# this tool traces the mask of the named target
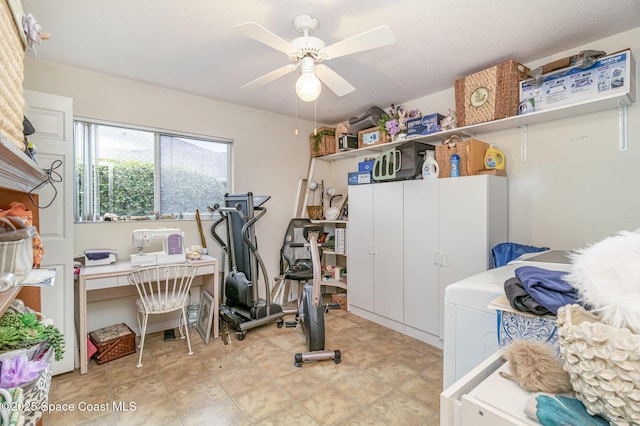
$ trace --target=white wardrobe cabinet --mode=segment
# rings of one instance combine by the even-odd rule
[[[490,250],[494,245],[507,240],[507,180],[503,177],[484,175],[455,178],[406,181],[354,186],[349,187],[349,243],[348,248],[349,292],[349,305],[353,312],[436,346],[442,346],[444,305],[444,291],[446,286],[460,279],[488,269],[491,265]]]
[[[401,324],[403,319],[402,267],[403,257],[403,224],[402,215],[403,189],[401,181],[382,184],[353,186],[349,188],[349,221],[347,269],[349,274],[348,295],[349,304],[377,314]]]
[[[439,240],[438,232],[439,228],[439,192],[440,186],[437,179],[404,181],[404,200],[403,207],[404,229],[404,247],[405,255],[403,264],[404,274],[404,323],[407,327],[407,334],[417,337],[413,331],[424,332],[434,336],[439,336],[439,322],[440,315],[438,282],[440,263]]]
[[[483,175],[450,179],[440,179],[439,248],[440,254],[439,277],[440,339],[444,337],[444,302],[445,290],[448,285],[492,267],[491,248],[499,243],[507,241],[507,177]]]

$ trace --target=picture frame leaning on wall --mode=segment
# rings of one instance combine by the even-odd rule
[[[197,330],[203,339],[205,344],[208,344],[210,338],[212,326],[213,316],[213,307],[214,299],[212,295],[207,291],[203,289],[201,297],[198,318],[196,325]]]

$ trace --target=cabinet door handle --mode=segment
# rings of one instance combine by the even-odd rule
[[[438,251],[435,251],[433,255],[433,264],[435,265],[439,265],[439,257],[440,255]]]
[[[377,249],[377,244],[375,243],[372,244],[373,250],[373,255],[377,255],[378,254]]]
[[[373,254],[373,243],[369,243],[368,246],[368,254]]]
[[[443,267],[447,265],[447,259],[446,254],[442,253],[440,255],[440,266]]]

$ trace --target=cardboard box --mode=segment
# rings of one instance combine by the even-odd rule
[[[484,142],[474,138],[470,138],[469,141],[468,151],[467,168],[468,175],[476,175],[485,170],[484,158],[487,150],[490,146],[490,144]]]
[[[344,310],[348,310],[347,295],[347,293],[338,293],[332,295],[332,302],[340,304],[340,309]]]
[[[443,115],[436,113],[428,115],[408,120],[407,119],[405,123],[407,128],[407,137],[419,135],[425,135],[433,133],[440,131],[440,122],[444,117]]]
[[[370,184],[373,182],[372,175],[371,171],[360,171],[356,172],[348,172],[348,185]]]
[[[370,160],[368,161],[363,161],[358,163],[358,171],[372,171],[375,163],[375,160]]]
[[[374,128],[365,129],[358,132],[358,148],[364,148],[390,142],[391,140],[390,136],[385,132],[380,131],[379,127],[372,127]]]
[[[476,174],[481,175],[487,175],[502,176],[506,176],[506,170],[502,169],[489,169],[485,170],[481,170],[476,173]]]
[[[537,84],[535,80],[525,80],[520,83],[520,102],[533,99],[533,110],[537,111],[567,105],[617,94],[627,94],[630,103],[635,101],[635,62],[629,49],[599,59],[595,64],[586,69],[571,68],[571,69],[552,73],[543,77],[542,81]]]

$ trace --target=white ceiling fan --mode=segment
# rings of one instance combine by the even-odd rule
[[[310,35],[318,28],[319,20],[311,15],[298,15],[292,23],[301,36],[289,42],[278,36],[254,21],[241,24],[235,26],[242,34],[286,54],[291,62],[242,86],[242,88],[256,88],[265,85],[294,71],[300,66],[301,74],[296,84],[296,92],[301,99],[308,102],[315,100],[319,96],[321,89],[320,80],[325,84],[338,96],[343,96],[355,90],[353,86],[334,71],[320,62],[359,52],[392,44],[395,42],[395,37],[387,25],[382,25],[328,46],[320,39]]]

